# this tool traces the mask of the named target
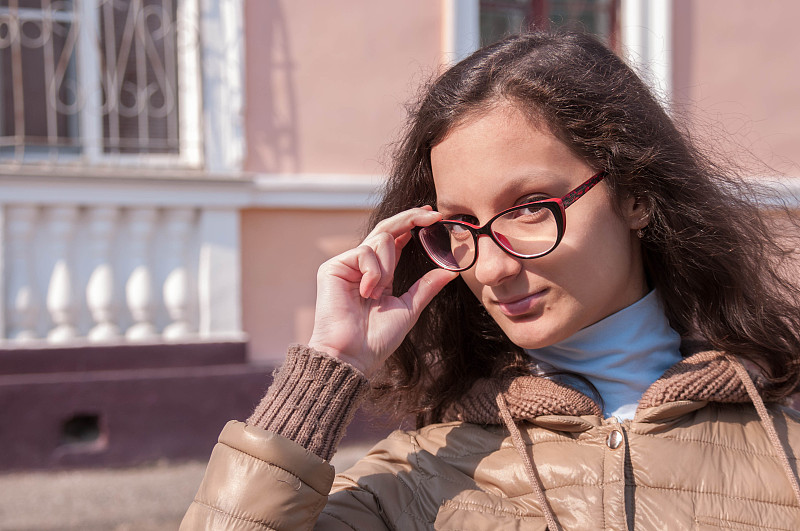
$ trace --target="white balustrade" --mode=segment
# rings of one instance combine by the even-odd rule
[[[219,248],[219,233],[210,234],[204,208],[186,205],[93,204],[4,204],[0,212],[3,217],[2,262],[5,266],[0,292],[5,293],[5,326],[0,332],[0,338],[8,342],[35,342],[59,344],[70,342],[182,341],[218,337],[242,337],[237,323],[218,330],[208,326],[198,330],[198,323],[213,323],[221,320],[207,314],[219,311],[210,299],[203,306],[199,293],[214,293],[217,289],[199,284],[216,280],[198,272],[209,270],[204,261],[214,260]],[[239,315],[228,308],[229,301],[222,301],[226,314]],[[232,263],[231,275],[237,279],[238,263]],[[212,219],[219,220],[220,209],[211,209]],[[235,209],[228,214],[233,221],[239,217]],[[233,235],[231,241],[238,244],[238,235]],[[218,279],[229,282],[225,274]],[[213,238],[211,245],[204,241]]]
[[[189,336],[192,330],[189,320],[189,306],[190,302],[189,283],[189,273],[186,264],[185,254],[194,214],[190,209],[174,209],[166,213],[166,233],[167,241],[171,248],[171,255],[169,259],[169,270],[162,289],[164,304],[172,322],[164,330],[163,335],[165,339],[178,340]]]
[[[151,267],[149,261],[149,245],[156,217],[156,210],[152,208],[138,208],[129,211],[129,245],[131,250],[133,266],[125,286],[126,304],[135,323],[125,332],[126,338],[133,340],[148,340],[157,337],[157,333],[152,318],[153,293]]]
[[[77,330],[74,324],[73,285],[72,263],[69,256],[72,248],[70,244],[75,230],[78,213],[77,208],[70,206],[60,206],[49,209],[49,222],[50,238],[55,259],[47,291],[46,305],[55,326],[49,331],[47,337],[51,342],[60,343],[74,339],[77,335]]]
[[[7,238],[6,242],[7,254],[9,258],[6,262],[8,266],[6,290],[7,295],[6,308],[6,313],[9,324],[9,332],[8,337],[20,341],[33,340],[36,336],[35,328],[38,309],[38,297],[32,273],[32,238],[38,213],[38,209],[34,206],[28,205],[20,205],[6,209]]]
[[[111,247],[119,212],[118,208],[105,206],[94,208],[89,211],[89,240],[91,263],[91,273],[86,288],[86,302],[92,318],[95,324],[88,334],[88,340],[96,342],[103,342],[112,341],[120,337],[120,328],[114,320],[116,308],[114,297],[114,270],[111,253]]]

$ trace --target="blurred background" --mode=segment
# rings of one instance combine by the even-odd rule
[[[794,35],[800,4],[793,0],[403,0],[0,0],[0,481],[0,529],[175,529],[200,480],[207,457],[225,420],[247,418],[291,342],[307,342],[312,328],[316,270],[320,263],[358,243],[404,121],[405,107],[422,83],[480,46],[529,27],[574,26],[599,35],[643,75],[678,121],[717,154],[743,165],[747,176],[769,185],[794,209],[800,182],[800,44]],[[343,467],[385,430],[362,418],[350,428],[339,458]]]

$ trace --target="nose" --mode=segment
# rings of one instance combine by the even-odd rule
[[[478,238],[478,255],[474,270],[475,279],[483,285],[494,286],[501,284],[505,280],[513,277],[521,271],[521,260],[503,251],[489,236],[483,235]]]

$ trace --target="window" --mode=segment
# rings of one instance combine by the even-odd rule
[[[198,109],[188,109],[182,100],[196,101],[196,97],[185,98],[187,90],[199,90],[196,83],[179,84],[180,78],[197,71],[198,50],[196,46],[185,46],[197,36],[186,38],[187,29],[197,26],[184,19],[185,6],[198,0],[0,0],[0,164],[69,161],[86,164],[161,161],[169,164],[197,162],[188,152],[199,152],[198,146],[187,146],[188,137],[197,142]]]
[[[481,43],[485,45],[493,42],[508,34],[520,32],[530,28],[544,28],[559,27],[578,28],[603,37],[613,48],[617,45],[619,0],[480,0],[480,23]]]

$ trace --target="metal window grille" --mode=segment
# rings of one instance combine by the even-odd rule
[[[185,70],[181,63],[196,62],[197,47],[188,51],[180,32],[195,31],[196,25],[181,23],[181,5],[194,0],[0,0],[0,165],[15,163],[73,162],[93,165],[158,159],[169,164],[185,162],[186,107],[182,107],[179,77]]]
[[[604,37],[613,49],[617,46],[619,0],[480,0],[480,23],[482,44],[489,44],[509,34],[522,32],[530,28],[544,28],[559,27],[578,28]]]

